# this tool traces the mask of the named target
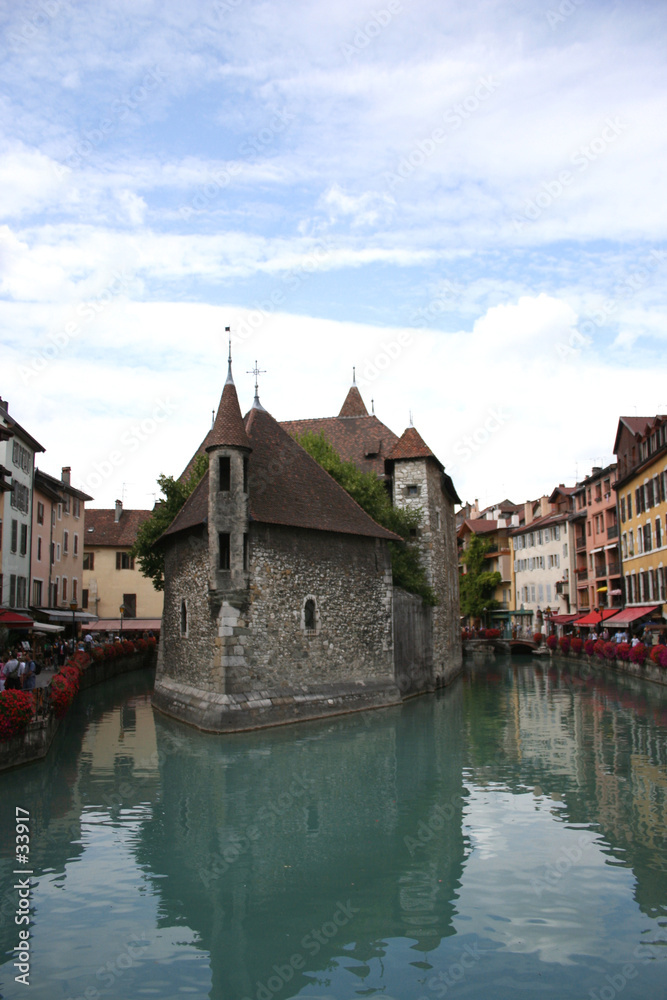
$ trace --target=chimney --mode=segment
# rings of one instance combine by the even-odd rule
[[[533,501],[526,501],[524,504],[524,523],[527,525],[531,523],[533,519]]]
[[[64,484],[69,485],[71,484],[71,467],[62,467],[61,476],[61,480]]]
[[[4,400],[0,396],[0,411],[2,411],[6,414],[8,414],[8,402]]]
[[[115,503],[115,519],[116,524],[120,520],[122,512],[122,500],[116,500]]]

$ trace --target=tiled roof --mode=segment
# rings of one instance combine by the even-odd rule
[[[498,529],[498,521],[494,520],[480,518],[478,519],[465,519],[458,530],[458,534],[462,534],[465,528],[473,534],[482,534],[491,532]]]
[[[132,546],[136,540],[138,529],[152,514],[152,510],[137,509],[133,510],[123,509],[119,521],[115,520],[115,509],[94,509],[86,508],[85,516],[84,546],[112,546],[120,548]]]
[[[335,417],[284,421],[280,424],[292,437],[296,438],[307,432],[322,433],[343,460],[352,462],[363,471],[374,471],[378,475],[384,475],[384,461],[399,438],[374,415],[355,417]]]
[[[425,443],[418,432],[414,427],[408,427],[403,433],[396,443],[388,458],[394,459],[436,458],[431,450]]]
[[[207,437],[206,451],[218,446],[250,447],[241,413],[235,386],[230,376],[224,387],[214,424]]]
[[[342,418],[368,416],[368,412],[361,395],[356,385],[352,385],[349,390],[338,416]]]
[[[537,518],[530,522],[514,528],[509,533],[513,535],[521,534],[547,527],[553,524],[566,522],[569,518],[568,512],[558,513],[555,512],[550,514]]]
[[[267,411],[253,408],[245,418],[245,428],[252,450],[249,459],[249,513],[252,521],[318,530],[382,538],[398,541],[398,536],[377,524],[350,496],[290,435]],[[208,513],[208,474],[206,474],[164,535],[168,535],[205,523]]]

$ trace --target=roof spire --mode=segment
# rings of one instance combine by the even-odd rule
[[[412,410],[410,410],[409,413],[409,427],[414,427]]]
[[[258,377],[259,375],[267,372],[258,368],[257,360],[255,360],[255,367],[247,373],[255,375],[255,395],[252,406],[252,409],[264,410],[265,409],[260,402],[258,392]]]
[[[356,385],[356,366],[353,366],[353,375],[352,384],[355,385]]]
[[[234,384],[232,374],[232,370],[231,363],[232,365],[231,348],[231,334],[230,327],[226,327],[225,331],[228,336],[228,342],[229,346],[228,353],[228,371],[226,380],[225,384]]]

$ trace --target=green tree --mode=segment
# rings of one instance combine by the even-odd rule
[[[190,476],[186,480],[175,479],[171,476],[160,475],[157,481],[164,498],[157,502],[151,516],[140,526],[131,554],[139,560],[140,572],[146,577],[152,579],[154,588],[159,591],[164,590],[164,555],[160,547],[154,544],[172,522],[181,508],[199,483],[208,468],[208,456],[200,453],[195,460]]]
[[[322,433],[306,432],[298,438],[300,444],[353,498],[376,522],[403,538],[403,543],[389,542],[394,585],[421,596],[426,603],[433,605],[437,603],[436,595],[429,585],[418,549],[410,542],[421,522],[421,512],[417,510],[393,507],[383,481],[373,472],[361,472],[353,462],[343,460]]]
[[[498,607],[498,602],[494,597],[495,588],[501,583],[502,577],[499,572],[492,572],[487,569],[486,555],[492,547],[492,543],[478,535],[472,534],[469,542],[460,559],[466,567],[466,571],[460,578],[460,598],[461,614],[473,617],[480,617],[486,607],[487,611]]]

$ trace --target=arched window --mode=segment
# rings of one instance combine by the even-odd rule
[[[180,612],[180,631],[182,636],[187,636],[188,632],[188,623],[187,606],[185,600],[182,600]]]
[[[304,608],[304,626],[306,630],[315,630],[316,626],[316,608],[315,601],[310,598],[306,600]]]

